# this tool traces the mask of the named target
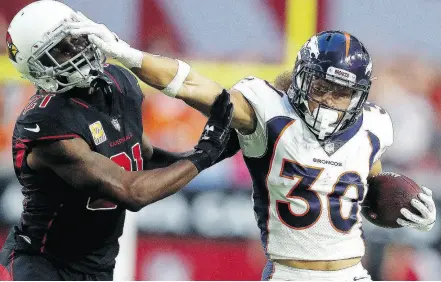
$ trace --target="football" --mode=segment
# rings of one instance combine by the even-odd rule
[[[368,192],[362,204],[362,215],[372,223],[378,226],[386,228],[398,228],[402,227],[395,221],[399,218],[404,218],[400,211],[403,208],[408,208],[412,213],[420,214],[411,204],[411,200],[418,197],[416,196],[423,191],[413,180],[405,176],[390,172],[383,172],[376,176],[369,179],[368,182]]]

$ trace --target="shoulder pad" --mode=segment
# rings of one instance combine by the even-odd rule
[[[19,116],[17,118],[17,122],[22,122],[27,123],[32,122],[46,116],[50,117],[59,115],[59,112],[63,112],[67,106],[68,97],[61,94],[57,94],[41,92],[37,92],[36,94],[29,98],[27,105],[23,109]]]
[[[363,111],[363,128],[368,131],[372,134],[378,139],[379,143],[379,154],[376,159],[378,159],[387,147],[391,146],[393,142],[393,125],[390,117],[386,110],[375,104],[371,102],[366,102]]]
[[[259,78],[250,76],[243,79],[233,86],[232,88],[241,92],[242,94],[253,108],[257,118],[258,123],[256,129],[251,135],[243,135],[238,131],[239,141],[242,149],[245,156],[250,157],[259,157],[263,155],[266,149],[267,144],[266,123],[272,118],[276,116],[285,115],[289,113],[289,109],[287,107],[287,97],[283,92],[276,89],[268,82]]]
[[[82,136],[83,131],[80,126],[75,114],[67,102],[68,99],[59,94],[37,94],[32,96],[20,115],[17,120],[14,132],[14,137],[22,140],[28,142],[40,140],[57,140],[74,138]]]
[[[271,111],[272,108],[279,109],[278,104],[282,105],[285,94],[283,92],[276,89],[269,83],[266,81],[256,77],[249,76],[241,80],[232,87],[232,89],[235,89],[241,92],[244,97],[248,100],[253,107],[256,113],[256,115],[262,119],[262,121],[266,121],[265,112]]]
[[[284,92],[281,91],[275,88],[270,83],[265,80],[253,76],[249,76],[244,78],[234,85],[232,88],[238,90],[242,92],[248,92],[251,90],[254,94],[262,99],[274,99],[274,96],[278,96],[279,98],[284,96]]]
[[[134,74],[127,69],[123,67],[116,65],[110,64],[105,66],[104,73],[110,78],[114,85],[113,86],[114,91],[117,91],[125,95],[130,98],[134,99],[138,102],[142,103],[144,96],[139,84],[138,80]]]

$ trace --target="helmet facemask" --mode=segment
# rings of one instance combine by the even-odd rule
[[[343,79],[341,75],[334,75],[335,69],[331,67],[325,72],[313,68],[305,64],[301,65],[299,63],[293,77],[293,82],[288,92],[294,108],[303,119],[311,131],[321,140],[343,131],[355,122],[361,114],[364,103],[368,96],[370,85],[370,81],[356,83],[349,75],[348,79]],[[321,92],[323,94],[332,92],[332,95],[350,95],[350,101],[347,109],[336,108],[328,105],[315,99],[311,93]],[[329,86],[322,89],[316,88],[314,82],[319,80],[326,81]],[[310,103],[316,103],[317,105],[313,112],[310,111]]]
[[[75,87],[89,87],[92,80],[96,77],[97,73],[102,73],[105,58],[99,50],[92,44],[88,40],[86,36],[81,36],[77,38],[70,36],[62,24],[51,33],[41,42],[34,44],[34,48],[28,62],[31,77],[30,79],[39,87],[46,91],[56,93],[63,93]]]

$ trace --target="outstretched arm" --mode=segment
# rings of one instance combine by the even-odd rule
[[[182,73],[182,68],[186,68],[185,63],[167,57],[157,56],[144,52],[141,65],[140,67],[132,67],[131,70],[144,82],[168,95],[182,100],[189,105],[207,116],[216,97],[221,93],[224,88],[217,83],[205,77],[187,65],[188,72]],[[231,100],[235,109],[233,113],[232,127],[238,129],[244,133],[250,133],[254,131],[257,121],[254,110],[252,107],[240,92],[236,90],[230,90]],[[175,86],[169,87],[180,76],[182,81]]]
[[[144,170],[159,168],[168,166],[178,161],[183,160],[187,158],[192,154],[194,154],[195,150],[184,152],[170,152],[157,147],[153,147],[150,142],[148,137],[145,135],[143,135],[142,140],[142,154],[144,162]],[[225,149],[215,163],[217,163],[236,154],[240,150],[240,146],[237,134],[235,130],[230,129],[229,135],[229,139]]]
[[[166,151],[162,149],[157,147],[153,147],[150,142],[148,137],[144,134],[142,137],[142,155],[144,163],[143,168],[147,170],[158,168],[166,167],[174,163],[187,158],[195,152],[193,150],[186,152],[179,153]]]
[[[224,89],[221,85],[203,76],[190,68],[190,66],[182,61],[142,52],[132,48],[103,25],[95,23],[83,15],[79,13],[80,22],[66,24],[73,36],[88,35],[89,40],[104,52],[105,54],[118,60],[128,68],[132,70],[141,80],[169,96],[181,99],[188,104],[199,111],[208,116],[210,108],[216,98]],[[239,91],[231,91],[231,100],[234,106],[232,126],[244,133],[250,133],[254,131],[257,123],[257,119],[254,110],[248,102]]]
[[[27,159],[29,166],[36,171],[45,170],[53,171],[73,187],[91,196],[97,196],[122,205],[131,211],[137,211],[147,205],[174,193],[183,187],[201,171],[216,163],[223,153],[228,142],[233,107],[226,92],[222,92],[214,103],[204,131],[194,153],[189,155],[186,159],[178,161],[166,167],[143,171],[126,171],[106,157],[91,150],[88,144],[80,138],[46,143],[37,143],[33,148]],[[146,153],[150,155],[151,150],[147,148]]]
[[[141,67],[132,67],[131,70],[144,82],[168,95],[182,100],[189,105],[207,116],[216,97],[221,93],[224,88],[215,82],[205,77],[184,63],[170,58],[152,55],[144,52]],[[257,119],[254,110],[242,94],[242,93],[236,90],[230,90],[231,100],[234,106],[232,127],[238,129],[244,133],[252,133],[256,127]],[[182,72],[182,68],[187,68],[189,72]],[[183,81],[174,84],[179,78]]]
[[[178,191],[197,175],[198,171],[193,163],[188,160],[182,160],[165,168],[161,168],[147,171],[125,171],[111,160],[95,152],[91,151],[87,143],[81,139],[72,139],[37,145],[28,157],[28,163],[34,170],[51,169],[73,187],[90,195],[102,197],[122,205],[132,211],[136,211],[149,204],[159,200]]]

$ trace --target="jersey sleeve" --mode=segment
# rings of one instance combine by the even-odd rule
[[[394,140],[393,125],[391,118],[387,111],[377,105],[370,102],[367,102],[364,108],[363,115],[365,127],[368,132],[369,137],[372,148],[373,158],[373,163],[379,160],[388,147],[392,145]]]
[[[265,153],[267,144],[266,127],[266,123],[271,117],[268,111],[270,106],[277,104],[277,99],[281,99],[276,90],[269,85],[265,80],[250,76],[243,79],[233,86],[232,89],[238,90],[247,100],[254,109],[257,119],[257,124],[256,129],[252,134],[245,135],[238,132],[239,141],[244,155],[248,157],[260,157]]]
[[[59,140],[77,138],[82,138],[87,141],[90,139],[86,136],[84,128],[82,128],[77,116],[65,106],[66,100],[62,98],[54,97],[48,103],[45,107],[41,107],[44,98],[30,100],[35,102],[35,107],[21,114],[17,120],[14,132],[14,138],[19,139],[23,142],[30,143],[41,141]]]

